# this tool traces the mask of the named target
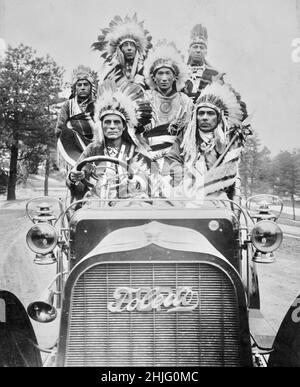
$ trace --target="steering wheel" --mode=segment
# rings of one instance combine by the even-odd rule
[[[126,191],[129,197],[134,197],[137,195],[145,193],[147,194],[148,190],[148,185],[147,177],[137,171],[133,173],[126,162],[112,157],[98,155],[100,156],[93,156],[86,158],[80,162],[77,166],[77,170],[80,172],[87,163],[99,162],[100,164],[104,162],[111,162],[116,165],[120,166],[124,170],[124,174],[118,174],[110,178],[105,175],[106,179],[101,183],[92,184],[85,179],[82,181],[91,189],[95,189],[97,196],[103,197],[102,193],[99,194],[97,187],[100,187],[100,189],[106,189],[107,196],[109,191],[117,188],[124,184],[124,176],[127,184],[132,182],[131,189],[128,185]],[[116,174],[116,169],[106,165],[97,165],[97,169],[111,169]],[[91,173],[91,177],[92,177],[96,180],[100,180],[98,176],[94,173]],[[119,180],[116,184],[115,181],[118,179]]]
[[[78,164],[76,169],[80,172],[87,163],[99,162],[100,164],[106,162],[110,162],[114,164],[122,167],[126,173],[124,173],[124,176],[126,175],[129,180],[133,178],[133,174],[128,171],[128,167],[127,163],[121,160],[107,156],[103,156],[99,155],[100,156],[93,156],[86,158],[83,160]],[[104,184],[100,184],[100,186],[104,186],[108,184],[109,188],[114,189],[121,185],[121,182],[114,184],[110,184],[112,181],[112,177],[110,180],[108,177]],[[97,165],[97,170],[102,169],[106,170],[109,169],[114,171],[112,172],[116,172],[115,169],[109,166],[105,165]],[[85,185],[86,185],[90,188],[94,188],[96,184],[93,184],[85,179],[83,181]],[[99,177],[95,174],[94,170],[91,174],[91,175],[95,180],[99,180]],[[118,176],[118,179],[121,180],[120,178],[123,177],[123,174],[122,176]],[[116,177],[114,176],[113,181]]]

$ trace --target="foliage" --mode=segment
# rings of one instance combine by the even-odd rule
[[[246,198],[255,194],[264,193],[274,194],[284,198],[289,197],[291,201],[293,209],[293,219],[295,219],[295,198],[300,195],[300,148],[291,152],[287,151],[282,151],[273,158],[270,157],[270,151],[265,147],[261,148],[260,140],[256,134],[247,139],[246,146],[241,158],[240,171],[243,193]]]
[[[10,156],[8,199],[15,199],[15,186],[17,179],[18,164],[28,164],[38,163],[46,158],[48,153],[47,149],[55,144],[54,130],[55,124],[54,106],[60,101],[58,95],[61,90],[63,70],[47,55],[46,58],[38,57],[33,49],[22,44],[16,48],[8,47],[5,58],[0,63],[0,86],[1,90],[0,99],[0,140],[4,150],[9,152]]]
[[[274,166],[276,179],[274,183],[274,189],[277,194],[287,196],[294,196],[298,194],[300,190],[300,151],[299,149],[292,152],[282,151],[275,157],[273,162]]]
[[[274,170],[275,171],[274,188],[275,193],[281,196],[288,196],[291,198],[293,210],[293,219],[295,219],[295,196],[300,195],[300,151],[299,149],[292,152],[284,151],[280,152],[273,160]]]
[[[271,189],[270,181],[271,177],[271,167],[272,163],[270,157],[270,151],[266,146],[261,149],[261,144],[257,134],[255,133],[247,139],[244,150],[241,157],[240,172],[243,192],[246,197],[251,196],[256,193],[268,193]]]

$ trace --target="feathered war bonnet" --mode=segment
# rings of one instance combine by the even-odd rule
[[[190,36],[190,47],[194,44],[204,44],[207,48],[208,40],[208,35],[206,27],[200,24],[197,24],[192,28]]]
[[[136,13],[131,17],[127,16],[123,19],[117,15],[111,21],[108,28],[102,29],[97,41],[92,44],[92,48],[101,52],[101,56],[105,61],[110,62],[115,59],[120,55],[120,46],[126,41],[132,41],[135,45],[140,58],[140,59],[144,60],[149,50],[152,46],[151,42],[152,38],[147,30],[143,26],[144,21],[138,22]]]
[[[186,130],[182,144],[183,152],[186,162],[192,162],[196,160],[197,156],[197,146],[196,142],[197,124],[197,113],[200,108],[205,107],[210,108],[216,111],[219,119],[217,128],[214,131],[215,143],[217,148],[221,149],[226,144],[228,131],[233,127],[242,128],[243,111],[239,100],[230,85],[221,83],[217,81],[215,81],[204,89],[195,104],[191,121]]]
[[[157,43],[153,50],[148,56],[144,63],[144,74],[147,82],[151,89],[155,89],[156,85],[154,81],[155,72],[159,69],[164,67],[169,68],[174,72],[176,79],[176,88],[178,92],[184,87],[185,83],[189,77],[189,71],[187,66],[184,62],[184,59],[180,52],[176,47],[175,42],[167,42],[166,40],[162,40]]]
[[[189,48],[190,50],[193,44],[204,44],[207,50],[208,40],[208,35],[206,27],[201,24],[198,24],[193,27],[191,31],[190,38]],[[191,62],[191,56],[190,51],[189,49],[188,63],[189,65]],[[205,55],[203,55],[203,60],[207,65],[207,62],[205,58]]]
[[[70,98],[74,98],[76,91],[76,83],[80,80],[87,80],[91,85],[91,91],[92,97],[94,100],[96,96],[97,78],[96,73],[94,72],[88,67],[81,65],[80,65],[75,69],[74,69],[72,73],[71,84],[71,94]]]
[[[141,152],[144,146],[136,133],[136,129],[140,126],[144,126],[151,122],[152,116],[152,107],[149,101],[144,99],[144,91],[139,85],[129,82],[124,82],[120,85],[117,86],[113,80],[106,80],[99,86],[97,99],[95,103],[95,122],[98,129],[98,141],[104,141],[104,139],[101,122],[104,117],[109,114],[116,114],[122,119],[125,124],[125,136],[137,146],[141,148]]]

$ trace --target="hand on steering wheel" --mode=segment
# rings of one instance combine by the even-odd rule
[[[85,178],[85,174],[84,171],[79,171],[75,169],[74,169],[70,171],[69,179],[73,182],[75,183],[84,179]]]
[[[76,175],[82,178],[82,174],[85,174],[82,170],[87,163],[91,163],[95,162],[102,163],[110,162],[116,165],[120,165],[125,172],[121,175],[116,172],[115,168],[111,167],[107,165],[98,165],[92,170],[91,175],[95,180],[100,181],[100,186],[106,186],[110,189],[114,189],[120,186],[122,179],[124,182],[124,178],[128,179],[132,179],[133,175],[128,172],[128,167],[127,163],[119,159],[106,156],[102,156],[98,155],[100,156],[95,156],[89,157],[83,160],[77,165],[77,169],[72,171]],[[95,185],[88,181],[83,177],[83,183],[90,188],[96,187]],[[110,176],[104,172],[111,169],[114,173]],[[102,176],[100,178],[97,172],[101,171],[103,170]],[[118,183],[113,184],[117,179]]]

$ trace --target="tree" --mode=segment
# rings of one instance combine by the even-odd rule
[[[293,219],[296,220],[295,211],[295,196],[300,193],[300,151],[299,149],[292,152],[286,151],[282,151],[275,157],[273,162],[274,166],[275,175],[274,184],[275,193],[279,195],[287,196],[288,195],[291,199],[293,211]]]
[[[37,159],[42,160],[46,158],[49,148],[55,142],[54,128],[55,124],[51,107],[59,101],[58,95],[61,90],[63,70],[47,55],[46,58],[38,57],[33,49],[22,44],[16,48],[8,47],[5,58],[0,63],[0,125],[1,129],[0,140],[8,151],[10,156],[7,200],[14,200],[17,180],[18,163]]]
[[[270,151],[266,146],[261,149],[261,144],[259,138],[255,132],[253,135],[247,138],[246,145],[241,157],[240,170],[241,180],[243,192],[246,197],[252,196],[254,194],[266,192],[270,191],[271,187],[270,178],[271,180],[271,166]]]

